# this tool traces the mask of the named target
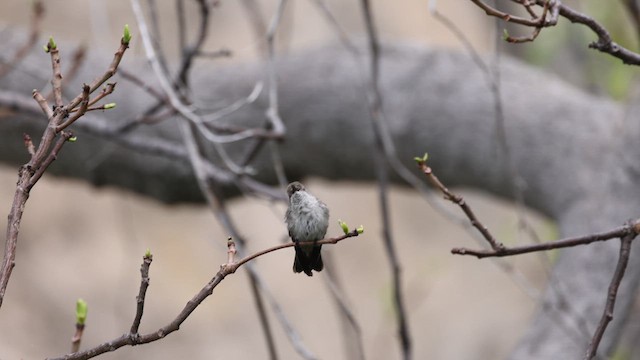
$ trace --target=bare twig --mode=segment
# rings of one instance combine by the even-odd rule
[[[278,360],[279,358],[275,343],[275,339],[267,316],[267,312],[262,296],[260,284],[256,277],[249,272],[250,280],[249,282],[256,308],[260,318],[260,322],[265,338],[269,355],[269,359],[274,360]]]
[[[474,250],[463,248],[455,248],[450,251],[454,254],[474,256],[478,258],[511,256],[534,252],[551,250],[590,244],[594,242],[605,241],[626,236],[631,234],[635,234],[634,226],[630,225],[626,225],[605,232],[592,234],[576,237],[567,238],[545,243],[520,246],[516,247],[503,247],[498,249],[488,250]]]
[[[79,351],[80,346],[83,333],[84,329],[84,324],[77,323],[76,326],[76,331],[73,336],[72,338],[72,342],[71,353],[74,353]]]
[[[630,50],[613,41],[610,34],[607,29],[590,16],[579,12],[563,4],[558,0],[535,0],[535,4],[543,8],[543,14],[536,18],[528,19],[513,15],[499,10],[487,4],[481,0],[469,0],[473,3],[485,11],[487,15],[496,17],[508,22],[535,28],[534,33],[527,37],[515,38],[507,36],[507,41],[516,42],[521,42],[528,41],[535,38],[541,28],[556,26],[559,15],[574,23],[578,23],[587,27],[597,35],[598,40],[589,44],[589,48],[595,49],[601,52],[609,54],[623,61],[623,63],[633,65],[640,65],[640,54]],[[532,10],[526,5],[530,15]]]
[[[120,46],[114,55],[111,63],[106,71],[99,77],[92,82],[89,86],[90,90],[89,89],[90,94],[94,92],[99,88],[117,72],[120,63],[125,53],[129,46],[129,42],[125,41],[123,37]],[[82,94],[80,94],[69,103],[68,108],[72,109],[79,105],[82,100]]]
[[[486,226],[480,222],[473,211],[464,200],[462,197],[453,193],[439,180],[430,167],[426,165],[426,161],[419,161],[418,165],[423,172],[434,187],[441,191],[444,195],[446,200],[448,200],[458,205],[463,211],[471,223],[482,235],[490,245],[495,252],[505,249],[504,245],[498,242],[489,231]]]
[[[575,23],[579,23],[585,25],[590,29],[598,36],[598,40],[591,43],[589,47],[604,53],[607,53],[623,61],[623,63],[633,65],[640,65],[640,54],[632,51],[624,47],[613,41],[610,34],[606,29],[606,28],[592,18],[562,4],[558,6],[560,15]],[[541,2],[541,0],[537,0],[537,4]]]
[[[149,272],[150,266],[153,259],[152,255],[149,250],[143,257],[143,260],[140,271],[141,273],[141,281],[139,289],[139,293],[136,299],[136,313],[130,330],[130,334],[138,334],[138,331],[143,314],[145,301],[146,292],[150,283]]]
[[[210,10],[208,2],[204,0],[198,0],[194,1],[199,5],[199,24],[195,42],[191,45],[187,46],[186,41],[186,34],[183,4],[185,0],[178,0],[178,16],[180,27],[179,35],[181,50],[182,51],[181,62],[177,75],[177,83],[184,87],[188,87],[188,74],[195,58],[200,53],[209,32],[208,31],[210,14]]]
[[[386,254],[391,266],[393,295],[393,301],[397,319],[399,337],[403,359],[408,360],[412,358],[412,350],[411,339],[401,286],[401,269],[391,232],[391,225],[389,212],[387,188],[388,184],[388,170],[385,160],[391,160],[389,155],[393,146],[389,134],[384,131],[384,116],[382,108],[382,101],[379,89],[379,45],[375,26],[370,4],[368,0],[362,0],[361,3],[365,19],[370,55],[370,65],[369,108],[373,122],[372,125],[376,141],[374,159],[376,167],[379,191],[379,201],[383,226],[383,236]]]
[[[636,222],[634,232],[621,237],[619,259],[607,293],[607,298],[605,307],[600,321],[597,327],[584,358],[586,360],[592,360],[597,354],[597,352],[600,342],[607,327],[613,318],[613,315],[618,289],[623,278],[629,259],[632,242],[637,235],[639,224]]]
[[[499,18],[505,21],[510,22],[521,25],[533,27],[546,27],[555,25],[555,23],[552,23],[543,16],[537,17],[539,18],[528,19],[504,12],[497,9],[491,6],[480,0],[469,0],[475,4],[479,7],[484,10],[487,15]],[[542,0],[538,3],[548,3],[548,0]],[[528,13],[531,15],[531,12]]]
[[[324,255],[325,268],[326,276],[324,277],[331,294],[344,320],[343,323],[345,333],[344,340],[347,350],[346,357],[353,360],[357,359],[361,360],[365,360],[365,353],[362,338],[362,330],[354,314],[342,288],[333,266],[325,266],[330,258]],[[352,332],[347,331],[351,328]]]
[[[62,83],[61,64],[59,50],[52,38],[51,37],[47,45],[47,50],[50,54],[53,75],[51,81],[55,107],[63,107],[62,90]],[[72,108],[76,106],[72,106]]]

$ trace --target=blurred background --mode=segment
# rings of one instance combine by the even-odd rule
[[[142,255],[148,247],[154,256],[141,333],[151,332],[171,321],[184,305],[215,274],[226,259],[226,234],[206,207],[190,205],[169,206],[113,188],[97,189],[83,183],[46,175],[32,193],[26,208],[19,240],[17,262],[0,315],[0,359],[28,359],[67,354],[74,331],[75,300],[82,297],[90,304],[82,348],[91,347],[127,332],[134,315]],[[514,257],[501,262],[450,256],[451,247],[478,246],[471,236],[438,213],[411,189],[395,187],[391,190],[392,228],[404,271],[403,286],[416,359],[504,359],[519,337],[536,307],[536,294],[544,288],[549,259],[536,255]],[[307,179],[307,188],[331,207],[330,237],[341,234],[338,218],[352,226],[365,225],[365,235],[342,242],[337,246],[324,246],[328,266],[334,267],[354,313],[361,326],[366,358],[376,360],[399,358],[388,264],[381,237],[375,185]],[[244,268],[224,281],[177,332],[154,344],[125,348],[101,357],[108,359],[172,359],[178,357],[197,359],[267,359],[267,351],[245,272]],[[292,273],[293,249],[287,249],[260,258],[255,263],[308,348],[321,359],[346,359],[346,342],[339,314],[322,273],[310,278]],[[635,77],[609,57],[596,55],[585,47],[591,38],[581,30],[563,25],[543,33],[533,45],[499,45],[503,51],[544,67],[584,89],[625,100]],[[47,0],[43,35],[70,40],[109,52],[119,40],[123,23],[131,25],[134,36],[132,55],[144,55],[128,0],[92,1]],[[375,0],[373,9],[382,39],[464,50],[460,41],[428,12],[428,1],[407,0],[402,2]],[[234,55],[211,62],[211,67],[256,60],[260,54],[247,12],[240,1],[220,1],[213,13],[207,50],[229,49]],[[491,196],[468,189],[458,189],[496,236],[509,245],[527,238],[517,225],[524,216],[544,241],[557,236],[553,223],[541,216]],[[253,251],[285,242],[284,207],[265,201],[234,199],[230,209]],[[278,54],[338,41],[311,1],[290,1],[278,36]],[[453,20],[479,53],[494,57],[497,24],[467,0],[449,0],[435,3],[439,12]],[[346,31],[354,37],[364,37],[363,18],[357,1],[329,0],[327,4]],[[27,27],[30,15],[29,2],[18,0],[0,1],[0,27]],[[158,2],[164,50],[176,57],[175,2]],[[607,11],[595,12],[597,1],[586,1],[576,5],[606,19],[619,19],[618,42],[638,42],[620,8],[606,5]],[[7,215],[15,188],[17,168],[0,167],[0,210]],[[268,310],[281,359],[298,359],[273,311]],[[258,1],[266,20],[273,15],[277,1]],[[197,7],[188,0],[186,9],[195,17]]]

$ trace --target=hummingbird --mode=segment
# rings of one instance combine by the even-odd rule
[[[309,276],[312,276],[312,270],[320,272],[323,268],[323,263],[321,255],[321,246],[314,243],[324,238],[327,232],[329,216],[329,210],[327,206],[310,193],[306,191],[305,187],[299,182],[292,182],[287,187],[287,192],[289,199],[289,205],[285,215],[285,221],[287,225],[289,235],[295,244],[295,255],[293,267],[293,272],[298,273],[303,272]],[[300,245],[299,242],[313,241],[313,244]]]

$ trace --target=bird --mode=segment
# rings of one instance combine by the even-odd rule
[[[293,267],[294,273],[304,272],[307,276],[312,276],[312,269],[318,272],[323,269],[323,263],[321,255],[321,245],[314,244],[325,237],[327,231],[329,218],[329,209],[324,203],[308,192],[300,182],[294,181],[287,186],[287,194],[289,198],[289,204],[285,216],[285,221],[287,225],[289,235],[295,244],[295,255]],[[310,242],[311,240],[315,243],[302,245],[299,242]]]

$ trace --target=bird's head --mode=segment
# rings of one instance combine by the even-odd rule
[[[289,198],[296,192],[299,191],[305,191],[305,189],[303,185],[299,182],[296,181],[291,183],[287,186],[287,194]]]

